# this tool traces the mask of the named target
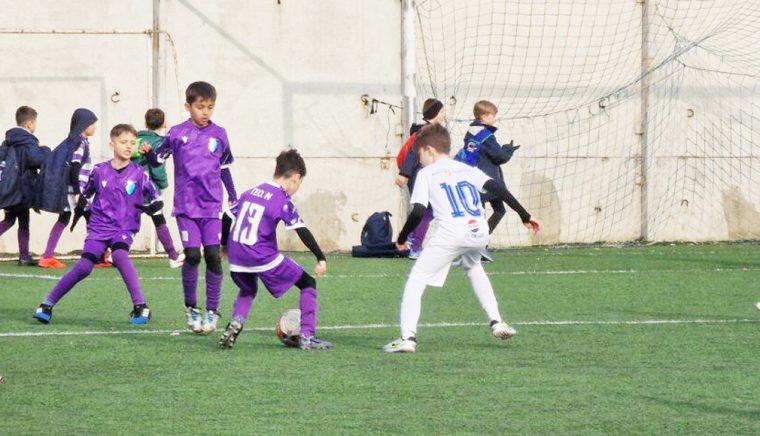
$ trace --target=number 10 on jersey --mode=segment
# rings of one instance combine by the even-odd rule
[[[452,209],[451,217],[462,217],[466,214],[475,217],[481,216],[480,201],[480,197],[478,191],[475,186],[465,181],[461,181],[453,186],[446,183],[441,183],[440,186],[445,192]]]

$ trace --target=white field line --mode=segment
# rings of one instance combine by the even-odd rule
[[[549,270],[543,271],[539,270],[525,271],[495,271],[487,272],[487,275],[498,276],[532,276],[573,275],[632,274],[666,273],[687,272],[729,273],[734,272],[759,272],[760,268],[713,268],[711,269],[678,269],[656,270],[637,270],[633,269],[613,270]],[[407,271],[395,274],[383,273],[359,274],[327,274],[323,278],[353,279],[406,277]],[[0,273],[0,278],[23,278],[58,281],[61,276],[46,274],[18,273]],[[176,276],[150,276],[140,277],[140,281],[177,281],[182,280],[179,271]],[[85,280],[92,281],[121,281],[121,277],[99,277],[92,275]]]
[[[610,325],[614,326],[639,325],[647,326],[656,325],[700,325],[760,323],[760,319],[692,319],[690,320],[641,320],[599,321],[566,320],[554,321],[535,321],[513,322],[513,326],[599,326]],[[84,331],[64,331],[4,332],[0,333],[0,337],[81,336],[95,336],[145,334],[167,334],[174,335],[191,333],[185,330],[139,330]],[[399,328],[398,324],[377,323],[377,324],[340,325],[319,327],[319,331],[344,330],[364,330],[394,328]],[[486,326],[485,322],[443,322],[441,323],[422,323],[418,327],[427,328],[440,328]],[[254,327],[245,329],[251,331],[275,331],[270,327]]]

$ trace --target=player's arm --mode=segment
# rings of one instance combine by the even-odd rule
[[[228,204],[234,204],[237,200],[237,195],[230,170],[230,168],[234,161],[234,157],[233,157],[226,132],[224,132],[221,138],[223,149],[220,157],[221,173],[221,178],[226,191],[228,195]]]
[[[164,164],[166,160],[172,153],[170,132],[163,139],[159,146],[155,150],[147,141],[143,142],[138,151],[142,153],[148,163],[152,167],[159,167]]]
[[[521,220],[525,226],[535,232],[540,231],[540,224],[537,220],[533,220],[531,216],[505,186],[500,184],[490,178],[483,186],[484,191],[495,196],[503,201],[513,210],[519,215]]]
[[[226,247],[228,243],[229,234],[234,223],[234,218],[229,210],[223,213],[222,220],[221,245],[224,247]]]
[[[412,210],[408,216],[406,221],[399,234],[397,240],[397,246],[403,246],[406,242],[410,233],[418,226],[421,221],[426,209],[428,207],[419,203],[414,203]]]
[[[231,174],[230,169],[224,166],[221,170],[221,178],[226,191],[228,195],[228,200],[230,204],[237,201],[237,196],[233,181]]]
[[[142,183],[143,189],[143,198],[148,200],[147,205],[139,204],[134,206],[151,216],[161,214],[164,205],[159,191],[145,170]]]
[[[483,144],[482,151],[490,161],[497,165],[500,165],[508,162],[512,157],[515,150],[512,142],[503,145],[499,145],[494,136],[490,136]]]
[[[299,238],[302,242],[312,253],[316,258],[319,263],[327,260],[313,235],[307,227],[300,227],[295,229],[296,232]]]

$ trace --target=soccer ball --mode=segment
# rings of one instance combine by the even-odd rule
[[[296,347],[299,345],[300,333],[300,325],[301,311],[297,309],[292,309],[286,311],[279,319],[276,325],[276,332],[278,337],[283,344],[289,347]]]

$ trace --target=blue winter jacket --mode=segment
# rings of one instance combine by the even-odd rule
[[[75,110],[72,116],[69,134],[51,153],[44,166],[41,176],[41,189],[37,191],[36,207],[49,212],[62,213],[68,205],[68,188],[70,181],[71,160],[75,151],[81,143],[81,135],[89,126],[96,122],[97,118],[93,112],[87,109],[80,108]]]
[[[482,124],[479,120],[475,120],[470,125],[463,142],[467,144],[469,139],[477,134],[483,129],[488,129],[493,134],[482,143],[477,167],[487,175],[501,185],[506,187],[501,166],[510,160],[514,152],[514,147],[510,144],[499,145],[495,137],[496,127]],[[489,201],[495,199],[495,196],[487,193],[482,193],[481,196],[482,201]]]
[[[13,191],[4,196],[0,196],[0,208],[9,208],[15,206],[32,207],[37,185],[38,173],[51,149],[47,147],[40,147],[38,139],[30,132],[20,127],[10,129],[6,132],[3,144],[10,148],[13,148],[16,155],[16,168],[4,167],[5,177],[9,177],[11,171],[15,171],[13,178],[17,181]]]

